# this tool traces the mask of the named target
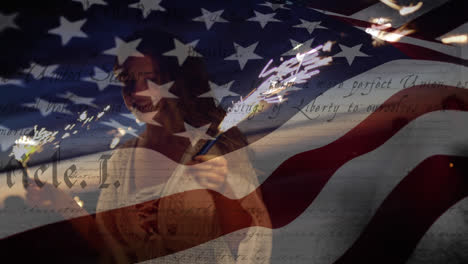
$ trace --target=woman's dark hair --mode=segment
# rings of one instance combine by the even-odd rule
[[[178,37],[161,37],[157,39],[145,38],[148,34],[151,36],[169,34],[165,32],[144,32],[136,32],[126,40],[131,41],[145,36],[138,47],[138,51],[146,56],[151,58],[156,74],[154,82],[160,84],[175,81],[170,89],[171,93],[177,95],[178,99],[168,98],[164,98],[159,101],[161,114],[167,114],[171,115],[173,124],[167,126],[175,129],[177,131],[168,131],[172,133],[177,133],[184,130],[184,121],[192,126],[197,127],[212,123],[207,133],[212,136],[216,135],[218,131],[217,129],[220,123],[226,115],[226,111],[220,107],[216,107],[212,98],[201,98],[198,96],[210,90],[209,81],[209,77],[203,57],[188,57],[181,66],[178,63],[177,58],[170,56],[162,56],[161,54],[167,51],[158,46],[158,39],[168,39],[172,40]],[[247,145],[248,143],[245,137],[236,126],[222,135],[216,144],[217,148],[224,154],[234,151]],[[131,86],[126,85],[121,92],[125,93],[132,93]],[[115,70],[122,70],[125,74],[125,63],[122,65],[116,65]]]

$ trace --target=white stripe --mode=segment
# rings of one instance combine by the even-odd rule
[[[451,56],[460,58],[464,59],[468,59],[468,54],[466,50],[466,47],[458,46],[460,47],[450,45],[446,45],[441,43],[427,41],[415,38],[409,37],[402,37],[399,42],[409,44],[415,45],[434,50]]]
[[[465,198],[446,211],[430,228],[422,238],[406,263],[409,264],[425,264],[448,263],[465,263],[468,259],[468,218],[467,214],[468,210],[468,198]]]

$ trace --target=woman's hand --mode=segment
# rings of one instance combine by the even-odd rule
[[[200,185],[206,188],[212,189],[220,191],[224,188],[228,171],[227,160],[221,156],[217,157],[213,155],[200,155],[193,158],[193,161],[186,165],[190,165],[189,170]]]

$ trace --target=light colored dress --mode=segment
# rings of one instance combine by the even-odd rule
[[[182,194],[181,199],[167,199],[152,208],[135,208],[138,213],[115,216],[111,219],[98,216],[101,231],[106,234],[106,239],[113,250],[114,259],[110,262],[129,263],[128,252],[124,252],[125,247],[156,258],[144,262],[147,263],[269,263],[272,249],[272,229],[256,226],[268,226],[268,223],[259,223],[269,218],[260,217],[258,208],[264,208],[260,196],[256,205],[241,205],[251,215],[253,223],[252,227],[237,231],[204,243],[202,234],[220,234],[219,224],[208,224],[217,222],[216,208],[206,208],[206,199],[213,199],[208,192],[191,198],[189,192]],[[133,147],[115,150],[108,163],[108,188],[102,190],[97,205],[97,211],[101,212],[117,208],[134,205],[189,190],[204,189],[187,171],[187,166],[177,164],[160,153],[150,149]],[[249,160],[246,150],[239,150],[229,154],[228,163],[229,171],[227,182],[232,189],[233,193],[225,195],[233,199],[238,199],[252,192],[259,184]],[[134,177],[150,177],[156,184],[137,190],[134,181]],[[181,164],[190,159],[197,150],[184,153]],[[185,243],[199,245],[180,251],[176,249]],[[186,210],[182,218],[179,210]],[[218,149],[214,148],[209,153],[216,153]],[[141,255],[132,257],[141,260]],[[117,180],[119,184],[114,185]]]

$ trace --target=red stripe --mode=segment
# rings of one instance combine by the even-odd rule
[[[427,159],[420,164],[392,191],[379,208],[369,224],[356,242],[335,264],[368,263],[378,263],[387,264],[405,263],[421,238],[438,218],[453,205],[462,199],[468,196],[468,157],[440,156],[434,156]],[[448,166],[452,163],[453,167]]]
[[[229,223],[221,223],[225,234],[247,227],[253,224],[248,214],[240,207],[239,203],[250,204],[255,204],[256,192],[262,193],[265,204],[271,217],[272,225],[265,224],[264,227],[279,228],[290,223],[304,211],[313,201],[325,184],[338,168],[352,159],[376,149],[412,120],[424,114],[434,111],[448,109],[468,111],[468,90],[446,86],[431,88],[416,86],[399,92],[391,97],[373,113],[353,129],[337,140],[323,147],[295,155],[279,166],[265,182],[254,192],[239,200],[232,200],[212,191],[208,191],[213,196],[216,204],[222,204],[229,213],[221,217],[225,219],[230,219]],[[64,222],[41,227],[0,241],[0,247],[7,250],[19,245],[39,243],[44,247],[48,245],[52,248],[56,247],[53,237],[69,236],[64,232],[55,232],[66,228],[70,223],[74,226],[90,225],[86,230],[91,230],[87,234],[89,240],[100,245],[99,250],[106,253],[101,243],[102,237],[92,217],[82,217]],[[160,201],[206,195],[207,190],[194,190],[161,198]],[[100,213],[100,218],[108,215],[131,214],[135,213],[134,206],[130,206]],[[218,237],[217,235],[206,234],[203,239],[194,244],[184,244],[179,251]],[[44,240],[43,234],[50,234],[48,240]],[[67,254],[79,254],[80,252],[71,252],[64,250]],[[153,255],[141,260],[158,257]],[[258,210],[262,208],[249,208]]]

